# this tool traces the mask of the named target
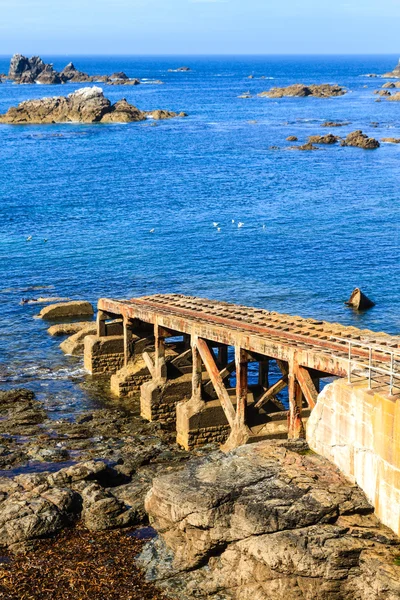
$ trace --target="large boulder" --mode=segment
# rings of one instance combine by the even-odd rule
[[[298,84],[294,84],[286,87],[275,87],[267,91],[262,92],[257,95],[260,97],[279,98],[286,97],[305,97],[312,96],[321,98],[325,98],[335,96],[340,96],[345,94],[346,90],[336,84],[333,85],[329,84],[314,84],[310,85]]]
[[[379,141],[374,138],[369,137],[360,130],[356,130],[348,134],[346,138],[341,143],[342,146],[350,146],[357,147],[365,149],[375,149],[381,146],[380,145]]]
[[[97,332],[97,327],[96,323],[90,323],[85,326],[62,342],[60,345],[61,350],[66,354],[75,356],[84,354],[84,340],[87,335],[95,335]]]
[[[71,301],[48,305],[41,310],[38,316],[43,319],[60,319],[66,317],[91,316],[94,314],[93,305],[87,301]]]
[[[311,136],[308,137],[309,143],[316,144],[322,144],[329,145],[337,143],[337,142],[340,138],[330,133],[323,136],[319,135],[315,135]]]
[[[146,119],[146,113],[145,113],[134,106],[129,104],[126,99],[122,99],[114,104],[109,112],[103,116],[102,121],[104,123],[109,123],[114,122],[125,123],[137,121],[142,121]]]
[[[379,523],[361,490],[347,481],[334,466],[325,459],[310,452],[303,443],[266,442],[241,447],[228,454],[214,453],[205,458],[189,462],[182,470],[155,478],[144,503],[152,525],[159,533],[159,538],[149,543],[139,560],[148,577],[173,596],[179,590],[179,600],[283,600],[290,598],[301,600],[382,600],[394,600],[400,595],[400,567],[398,563],[400,540],[388,529]]]

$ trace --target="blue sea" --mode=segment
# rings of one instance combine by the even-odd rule
[[[314,152],[291,151],[285,137],[295,134],[303,144],[308,135],[329,133],[321,124],[327,120],[347,121],[349,125],[331,130],[342,137],[357,128],[374,137],[400,137],[400,103],[377,100],[373,92],[383,86],[383,79],[365,77],[367,73],[386,73],[396,65],[398,56],[140,57],[43,56],[59,70],[71,59],[77,68],[92,74],[108,74],[123,70],[131,77],[162,80],[164,85],[104,86],[105,93],[113,102],[123,97],[143,110],[162,108],[189,113],[187,118],[156,122],[104,125],[69,124],[37,126],[0,126],[0,299],[0,387],[25,386],[35,390],[55,416],[104,402],[100,393],[90,386],[79,359],[64,356],[57,347],[61,340],[47,336],[45,322],[33,318],[42,306],[20,304],[21,298],[52,296],[88,299],[95,303],[98,297],[129,297],[160,292],[173,292],[208,297],[398,334],[400,330],[399,226],[400,222],[400,145],[385,144],[373,151],[329,145]],[[299,83],[337,83],[349,89],[345,96],[328,99],[309,98],[259,99],[256,94],[273,87]],[[26,99],[71,93],[83,84],[21,86],[6,83],[0,84],[0,113]],[[375,309],[357,314],[343,305],[355,286],[361,287],[376,303]],[[7,72],[10,57],[0,57],[0,72]],[[189,72],[168,72],[183,65],[191,67]],[[237,97],[246,91],[254,96],[248,100]]]

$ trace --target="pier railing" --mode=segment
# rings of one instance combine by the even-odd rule
[[[389,391],[390,395],[394,395],[395,389],[400,394],[400,351],[392,348],[385,347],[376,343],[369,343],[356,340],[352,338],[331,338],[347,347],[348,365],[348,380],[351,384],[353,376],[365,378],[368,380],[368,389],[372,389],[372,385],[375,373],[379,378],[378,382],[379,386],[389,387]]]

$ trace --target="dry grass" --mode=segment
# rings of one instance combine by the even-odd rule
[[[34,551],[14,557],[0,566],[0,600],[164,600],[164,595],[151,584],[145,581],[143,574],[135,567],[134,558],[140,551],[145,541],[127,535],[127,530],[121,530],[91,533],[78,524],[75,528],[63,531],[56,539],[40,541]]]

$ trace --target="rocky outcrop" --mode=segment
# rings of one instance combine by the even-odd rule
[[[343,88],[335,84],[334,85],[328,84],[313,84],[307,86],[303,84],[296,84],[285,87],[275,87],[269,90],[258,94],[259,97],[279,98],[286,97],[306,97],[311,96],[321,98],[325,98],[344,95],[347,92]]]
[[[149,577],[174,598],[178,590],[180,600],[284,600],[288,598],[303,600],[395,600],[400,595],[400,541],[390,530],[379,523],[361,490],[347,481],[334,466],[325,459],[310,452],[305,444],[293,442],[262,442],[242,447],[225,455],[219,452],[202,459],[189,462],[183,470],[156,478],[144,504],[151,521],[160,536],[148,544],[138,561]]]
[[[295,136],[289,136],[285,139],[288,141],[293,142],[298,141],[298,138]]]
[[[387,99],[390,101],[400,101],[400,92],[396,92],[395,94],[391,95],[391,97]]]
[[[63,82],[72,82],[76,83],[89,82],[93,80],[89,75],[76,69],[76,68],[72,62],[69,62],[60,73],[60,77]]]
[[[52,65],[45,65],[45,67],[36,79],[36,83],[41,84],[61,84],[62,81],[58,73],[53,69]]]
[[[186,116],[186,113],[178,113],[162,110],[147,112],[142,111],[131,105],[124,99],[113,104],[105,97],[101,88],[97,87],[88,87],[80,89],[66,97],[51,97],[33,100],[29,100],[9,109],[6,114],[0,115],[0,123],[19,124],[37,123],[38,124],[71,122],[94,123],[100,122],[105,123],[115,122],[124,123],[145,120],[148,116],[154,119],[162,119]]]
[[[88,321],[79,321],[81,322],[62,323],[56,324],[49,327],[46,331],[52,336],[70,336],[78,332],[83,329],[88,325]]]
[[[393,71],[385,73],[383,76],[384,77],[400,78],[400,59],[399,62],[395,68],[394,67]]]
[[[340,138],[338,136],[334,136],[334,135],[330,133],[328,134],[323,136],[317,135],[310,136],[308,137],[309,143],[314,144],[322,144],[329,145],[337,143]]]
[[[34,56],[29,59],[20,54],[15,54],[10,61],[9,73],[8,74],[9,78],[17,82],[28,82],[27,78],[31,79],[33,83],[35,80],[45,68],[46,66],[40,57]],[[24,74],[24,81],[20,81]]]
[[[181,66],[181,67],[174,69],[168,69],[168,72],[187,72],[191,70],[189,67],[185,66]]]
[[[379,141],[374,138],[369,137],[360,130],[356,130],[356,131],[349,133],[345,139],[341,143],[342,146],[350,146],[357,147],[365,149],[377,149],[380,145]]]
[[[66,317],[88,316],[92,316],[94,313],[93,307],[91,303],[87,301],[72,301],[66,302],[48,305],[41,310],[38,316],[43,319],[60,319]]]
[[[385,143],[390,143],[399,144],[400,142],[400,138],[390,137],[386,137],[381,139],[381,141]]]
[[[291,146],[290,149],[304,151],[310,151],[317,150],[319,149],[310,142],[305,143],[305,144],[297,146]]]
[[[345,126],[351,124],[348,122],[328,121],[325,121],[321,126],[324,127],[338,127]]]

